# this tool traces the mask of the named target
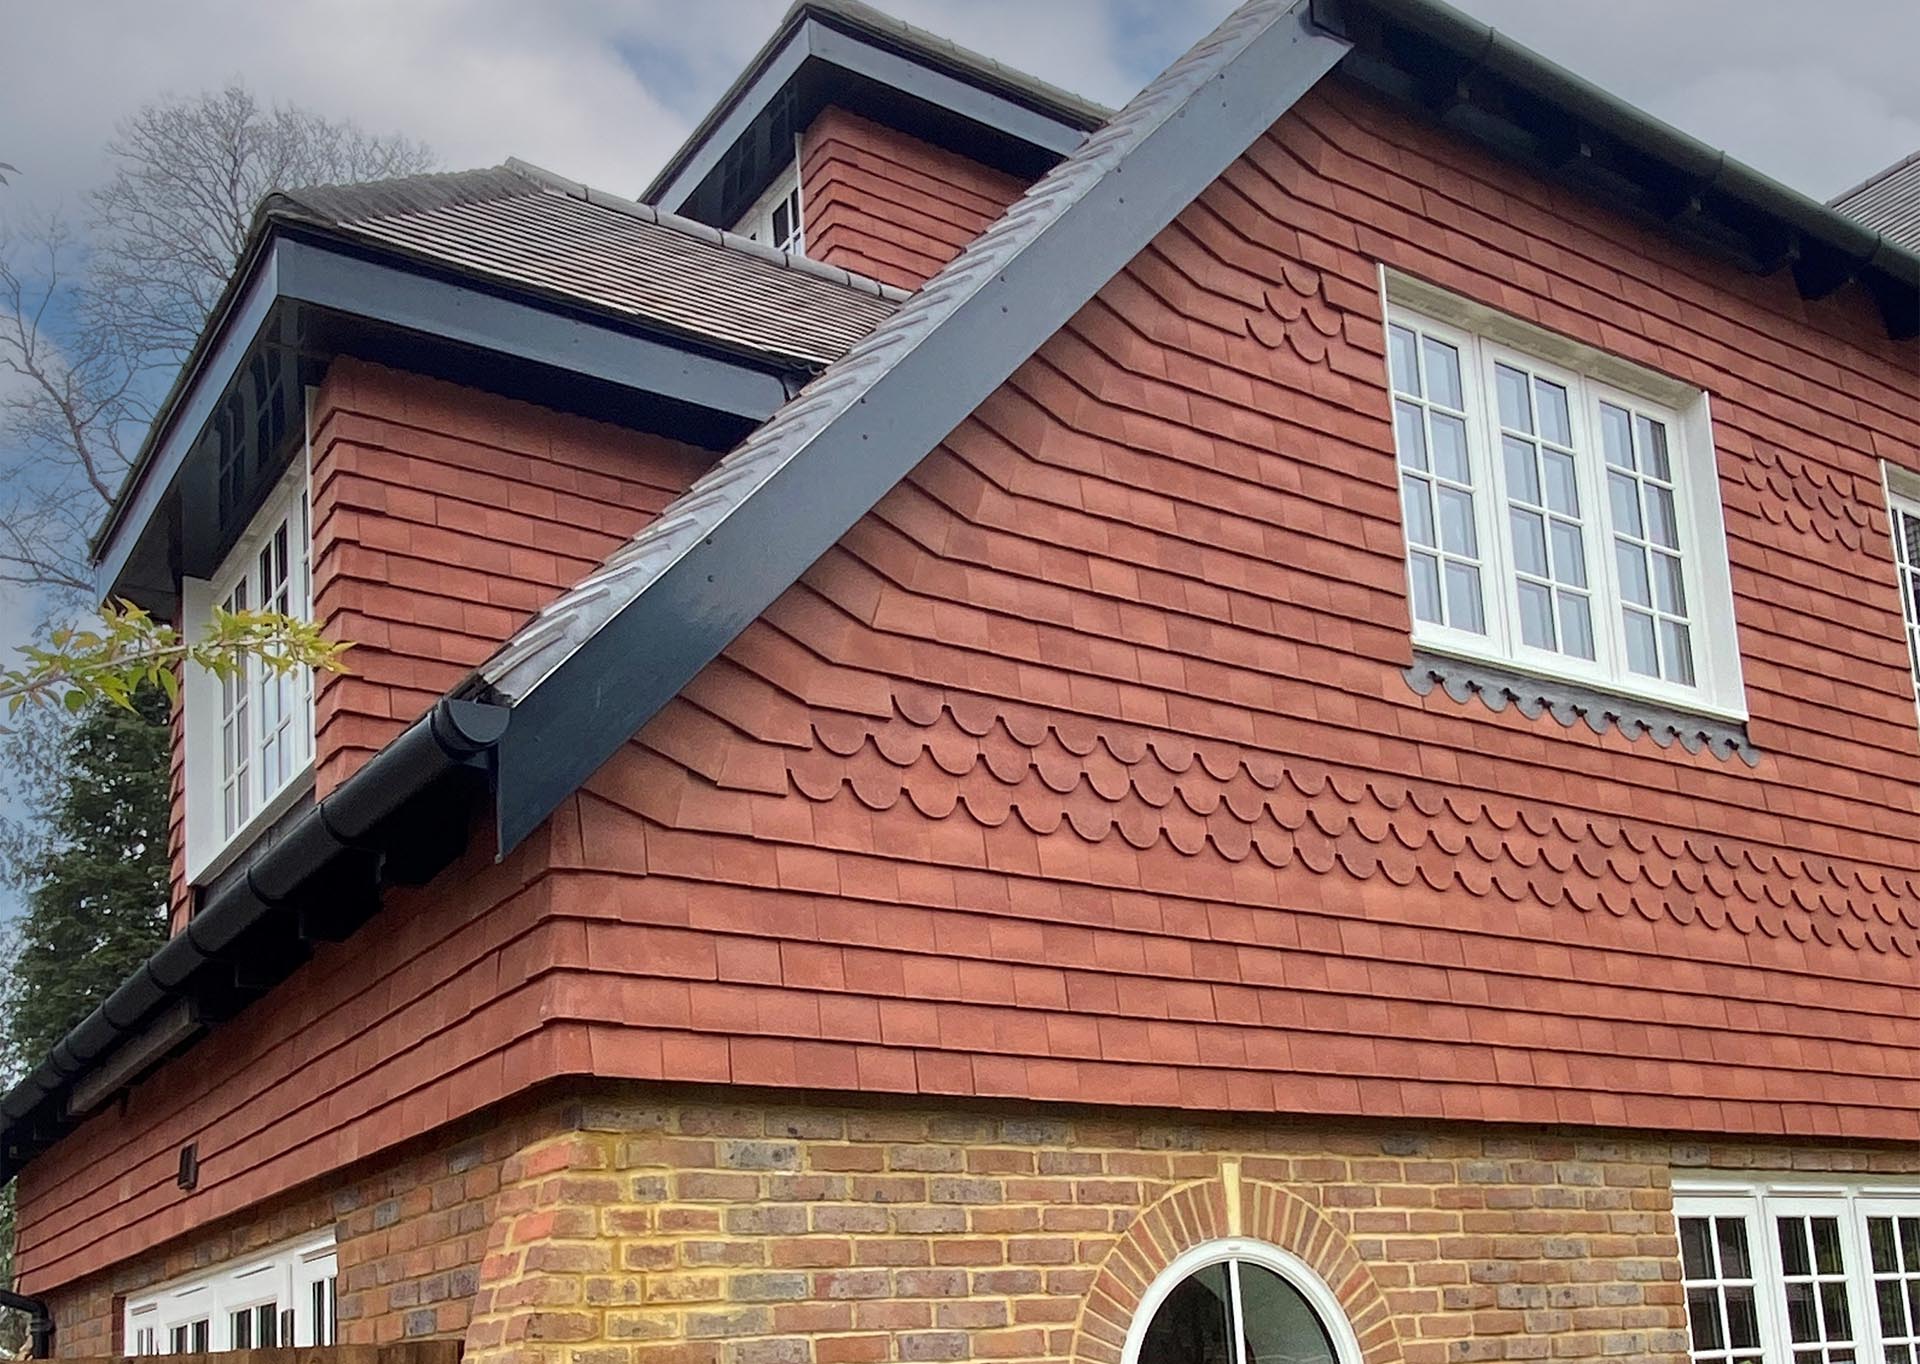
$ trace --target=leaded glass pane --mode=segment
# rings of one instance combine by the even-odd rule
[[[1578,516],[1580,511],[1574,462],[1571,456],[1555,451],[1543,451],[1547,504],[1550,509],[1563,515]]]
[[[1395,403],[1395,419],[1396,437],[1401,463],[1410,468],[1423,471],[1429,469],[1422,409],[1411,402],[1400,400]]]

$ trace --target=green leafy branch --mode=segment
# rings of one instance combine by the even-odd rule
[[[134,691],[148,682],[163,689],[170,699],[177,698],[182,667],[199,667],[224,680],[239,676],[250,662],[276,677],[306,668],[338,673],[347,671],[343,656],[350,645],[324,639],[318,625],[271,611],[228,611],[215,607],[211,621],[199,635],[188,637],[132,603],[120,600],[102,607],[97,626],[51,630],[45,643],[20,647],[21,667],[0,669],[0,703],[10,717],[33,705],[62,705],[74,713],[99,700],[131,710]]]

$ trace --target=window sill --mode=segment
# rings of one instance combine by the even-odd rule
[[[1691,708],[1573,681],[1461,654],[1443,652],[1416,643],[1412,666],[1403,674],[1412,690],[1425,697],[1438,688],[1463,705],[1476,696],[1496,714],[1511,705],[1531,720],[1547,713],[1565,729],[1582,722],[1597,735],[1613,728],[1629,740],[1649,739],[1663,750],[1678,743],[1690,754],[1705,749],[1724,761],[1736,755],[1750,768],[1758,765],[1760,754],[1748,737],[1745,717],[1708,707]]]
[[[263,834],[311,793],[315,779],[315,764],[310,761],[304,769],[293,777],[280,792],[270,799],[210,856],[200,863],[189,863],[187,880],[191,886],[202,887],[214,881],[254,849]]]

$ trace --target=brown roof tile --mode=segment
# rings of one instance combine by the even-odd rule
[[[767,248],[759,243],[579,185],[516,161],[490,169],[409,177],[366,184],[296,190],[270,197],[261,212],[395,248],[452,269],[626,316],[721,346],[815,367],[829,363],[886,317],[905,294],[849,272]]]

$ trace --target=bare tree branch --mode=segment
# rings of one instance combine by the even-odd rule
[[[221,91],[149,103],[120,125],[109,150],[115,163],[111,179],[88,198],[92,219],[86,240],[57,218],[12,236],[0,230],[0,447],[9,457],[0,461],[0,582],[51,589],[58,607],[81,605],[94,591],[85,544],[127,476],[163,379],[185,359],[244,247],[258,202],[275,189],[411,173],[431,165],[428,149],[401,137],[377,137],[297,108],[265,107],[236,84]]]
[[[113,178],[89,198],[97,229],[89,301],[96,311],[111,314],[123,335],[137,351],[183,359],[245,244],[255,207],[271,191],[305,185],[379,178],[425,170],[433,161],[425,147],[400,137],[371,137],[357,128],[293,108],[262,108],[250,92],[236,85],[192,99],[152,103],[121,124],[109,149],[116,162]]]

